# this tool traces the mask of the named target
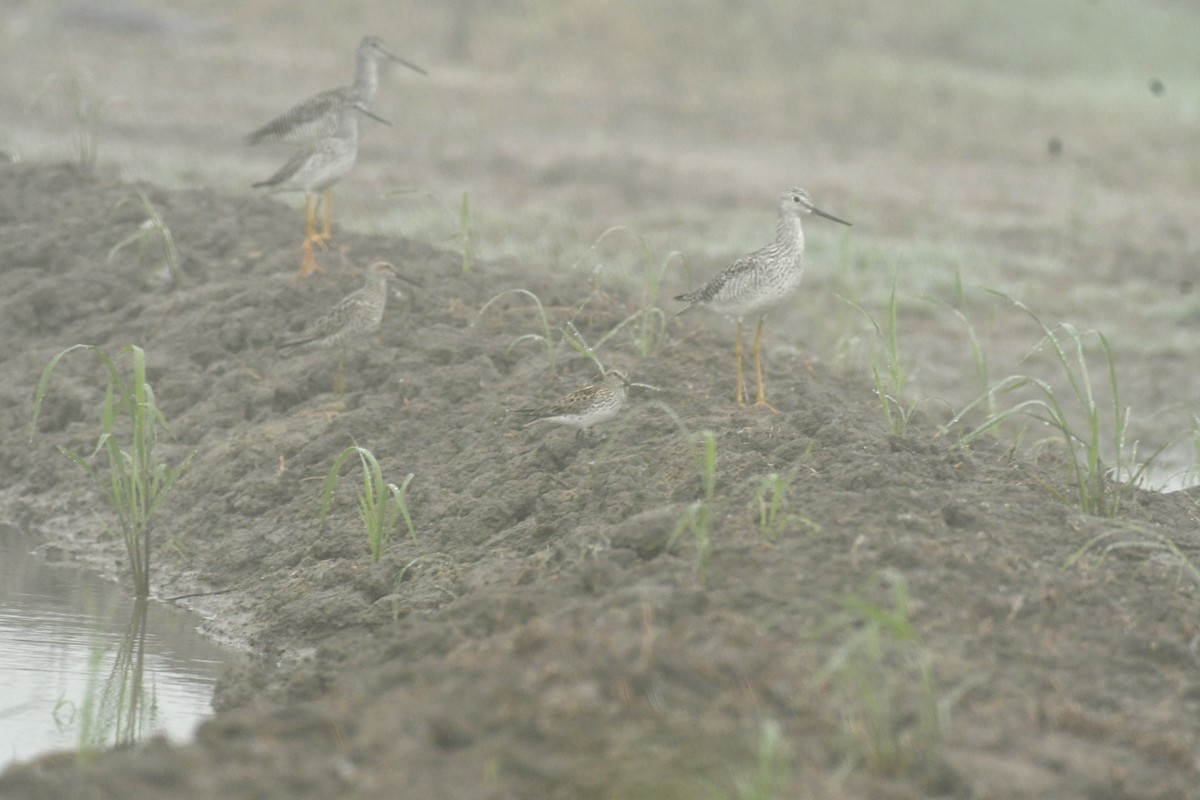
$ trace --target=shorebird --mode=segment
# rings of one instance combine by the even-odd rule
[[[267,188],[271,194],[277,193],[303,191],[306,195],[306,234],[299,274],[303,277],[320,270],[313,251],[313,245],[325,246],[329,236],[328,227],[330,223],[329,206],[325,207],[325,232],[316,232],[317,193],[324,191],[328,202],[328,190],[351,170],[357,158],[359,135],[357,114],[362,113],[381,120],[361,105],[346,103],[339,110],[339,126],[333,135],[320,139],[295,155],[270,178],[253,184],[254,188]]]
[[[308,325],[300,335],[280,342],[277,348],[282,352],[297,351],[338,346],[340,352],[334,388],[339,395],[345,390],[344,361],[347,348],[362,341],[379,327],[385,310],[388,292],[387,275],[398,276],[396,269],[389,262],[377,261],[368,266],[365,286],[344,297],[327,312]]]
[[[428,74],[424,69],[390,52],[380,37],[368,36],[362,39],[358,47],[355,79],[351,85],[324,91],[305,100],[246,136],[246,142],[251,145],[272,141],[300,145],[311,145],[337,135],[340,128],[340,117],[343,107],[353,106],[371,115],[378,89],[380,62],[387,58],[424,75]],[[329,241],[332,210],[332,189],[325,188],[323,200],[323,230],[319,237],[322,242]]]
[[[283,341],[277,346],[281,351],[349,345],[361,340],[379,328],[385,309],[388,291],[387,276],[397,276],[397,272],[393,265],[384,261],[376,261],[368,267],[364,286],[344,297],[327,312],[308,325],[300,335]]]
[[[625,373],[617,370],[607,370],[600,381],[577,390],[545,406],[518,409],[513,412],[532,420],[527,425],[544,422],[577,428],[577,437],[593,426],[610,420],[619,412],[625,400],[630,383]]]
[[[736,364],[737,374],[736,403],[745,407],[747,397],[743,366],[743,322],[746,317],[759,317],[753,347],[757,388],[756,406],[776,410],[766,401],[761,356],[761,337],[766,316],[797,290],[803,274],[805,241],[800,218],[806,214],[815,214],[844,225],[852,224],[816,208],[807,192],[794,186],[779,196],[779,213],[775,239],[771,244],[738,259],[699,289],[674,298],[688,304],[684,311],[696,305],[704,304],[737,320]]]
[[[425,75],[427,71],[389,52],[380,38],[373,36],[364,37],[358,46],[356,75],[353,84],[321,92],[305,100],[246,136],[247,143],[254,144],[269,141],[279,141],[294,144],[308,144],[333,135],[338,129],[338,114],[345,104],[357,105],[369,111],[373,109],[378,89],[378,66],[383,59],[391,59]]]

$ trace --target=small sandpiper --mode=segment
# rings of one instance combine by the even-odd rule
[[[377,261],[368,267],[366,281],[363,287],[344,297],[326,313],[315,320],[299,335],[281,342],[278,347],[281,351],[350,345],[362,340],[378,328],[383,318],[388,294],[387,277],[397,275],[395,268],[389,262]]]
[[[766,316],[796,291],[803,275],[805,242],[801,221],[802,215],[815,214],[847,226],[852,224],[816,208],[805,190],[793,187],[782,193],[779,199],[779,214],[775,239],[771,244],[738,259],[707,283],[695,291],[676,296],[676,300],[688,303],[688,308],[704,303],[719,312],[735,318],[737,322],[737,339],[735,351],[737,374],[736,402],[744,407],[747,397],[743,366],[743,318],[757,316],[758,322],[753,348],[757,386],[756,406],[777,410],[766,401],[761,354],[761,337]]]
[[[345,355],[348,348],[362,342],[380,326],[385,310],[388,292],[387,277],[399,275],[389,262],[379,261],[368,266],[365,286],[344,297],[327,312],[311,323],[300,335],[280,342],[277,348],[283,353],[321,348],[337,347],[340,351],[333,389],[338,394],[345,392]]]
[[[611,369],[606,371],[601,381],[584,387],[564,396],[546,406],[518,409],[513,412],[532,420],[527,425],[544,422],[577,428],[577,435],[582,435],[591,427],[614,418],[623,406],[630,384],[626,374],[618,370]]]

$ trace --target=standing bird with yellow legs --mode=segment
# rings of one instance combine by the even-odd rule
[[[322,269],[315,259],[314,244],[326,248],[327,237],[316,231],[317,193],[325,192],[327,197],[330,189],[353,168],[357,158],[359,139],[359,127],[357,114],[362,113],[390,125],[358,104],[345,103],[339,111],[339,126],[333,135],[319,140],[295,155],[270,178],[253,184],[254,188],[266,188],[270,194],[303,191],[306,195],[306,234],[302,249],[303,254],[299,274],[304,277]],[[326,226],[330,220],[326,213]]]
[[[307,148],[338,135],[343,109],[349,105],[377,119],[372,112],[378,91],[380,63],[386,60],[395,61],[423,75],[427,74],[424,69],[390,52],[380,37],[368,36],[362,39],[358,47],[355,79],[351,85],[321,92],[305,100],[246,136],[246,143],[253,145],[268,142],[282,142]],[[321,205],[323,220],[322,230],[316,237],[316,243],[324,245],[331,239],[332,201],[332,189],[325,187]]]
[[[779,213],[775,239],[771,244],[740,258],[700,288],[674,298],[688,304],[686,309],[703,304],[737,320],[736,362],[736,403],[745,407],[747,400],[743,364],[743,322],[746,317],[758,317],[758,322],[753,347],[757,394],[754,406],[778,411],[766,401],[761,352],[762,333],[766,316],[796,292],[803,276],[805,243],[801,222],[802,215],[814,214],[847,226],[851,223],[815,208],[807,192],[794,187],[780,194],[778,209]]]

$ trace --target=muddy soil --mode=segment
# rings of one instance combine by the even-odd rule
[[[56,447],[90,451],[97,436],[104,372],[83,352],[61,362],[31,440],[32,395],[42,369],[56,352],[75,343],[142,348],[170,433],[159,444],[169,462],[196,455],[164,508],[154,555],[154,595],[189,598],[211,634],[246,652],[220,682],[213,716],[188,744],[153,741],[83,763],[53,755],[0,774],[3,798],[744,797],[763,773],[774,797],[1200,798],[1200,648],[1197,491],[1130,494],[1115,521],[1079,512],[1064,462],[985,437],[961,448],[940,407],[921,405],[903,436],[891,431],[862,363],[841,370],[821,355],[822,311],[838,305],[827,286],[813,280],[802,317],[767,332],[767,387],[778,414],[733,405],[732,323],[704,312],[671,318],[649,356],[639,356],[626,326],[596,352],[647,385],[595,436],[521,423],[510,411],[549,401],[596,379],[596,365],[562,344],[548,357],[531,300],[508,289],[534,292],[557,324],[571,314],[581,336],[596,343],[642,307],[642,296],[547,260],[484,254],[465,272],[460,251],[425,240],[338,224],[321,273],[300,279],[296,206],[212,185],[176,189],[47,161],[0,164],[0,521],[41,538],[61,558],[128,579],[101,497]],[[744,210],[770,236],[774,183],[760,176],[729,184],[730,163],[700,168],[705,146],[624,157],[604,143],[583,159],[564,156],[570,137],[552,121],[541,143],[536,96],[525,121],[464,162],[443,151],[413,169],[468,174],[516,206],[536,189],[543,210],[561,200],[594,236],[629,202],[653,225],[677,224],[697,251],[693,271],[707,270],[705,228],[690,217],[656,216],[663,203]],[[348,467],[324,529],[317,524],[325,475],[350,443],[370,448],[394,483],[409,473],[413,537],[402,527],[375,564],[355,509],[359,470]],[[362,282],[365,265],[382,258],[400,270],[381,329],[355,348],[280,356],[275,344]],[[1128,250],[1168,284],[1193,245],[1142,230],[1129,237]],[[139,189],[168,224],[181,259],[181,281],[172,281],[158,244],[118,246],[146,220]],[[643,109],[633,129],[653,142],[654,97],[687,106],[666,74],[642,96],[612,98]],[[997,162],[992,187],[1047,179],[1043,160]],[[763,525],[762,485],[771,474],[790,480],[775,524]],[[879,189],[901,207],[918,201],[902,170],[879,175]],[[983,191],[959,207],[963,227],[1008,203]],[[886,235],[909,235],[896,208],[864,211]],[[716,460],[710,494],[703,477],[703,430],[714,435]],[[708,542],[678,524],[701,507],[709,522]],[[852,646],[886,617],[881,652]],[[1185,204],[1169,183],[1163,222],[1175,225]],[[771,153],[783,149],[784,113],[762,138]],[[671,273],[663,297],[687,289],[688,274]],[[824,161],[813,169],[828,186],[836,169]],[[1036,254],[1044,243],[1031,233],[1018,247]],[[1108,187],[1123,187],[1126,167],[1114,167]],[[388,172],[376,144],[362,156]],[[954,194],[949,178],[922,192]],[[347,217],[362,207],[348,184]],[[246,131],[255,108],[232,113]],[[864,707],[879,700],[874,733]],[[727,129],[692,133],[717,143]]]
[[[1196,503],[1187,493],[1136,496],[1118,524],[1085,517],[1059,499],[1069,494],[1061,467],[1034,466],[1000,447],[963,450],[920,418],[906,437],[891,436],[870,387],[785,354],[769,358],[768,383],[780,413],[742,411],[731,403],[730,326],[699,317],[678,319],[659,354],[621,365],[662,390],[635,401],[595,442],[560,429],[524,428],[508,410],[551,399],[594,378],[592,362],[563,353],[554,372],[541,348],[509,344],[531,326],[529,304],[517,295],[477,311],[505,287],[529,287],[550,309],[575,303],[576,277],[490,261],[463,275],[458,255],[395,239],[339,234],[344,261],[305,281],[295,277],[295,213],[281,205],[199,191],[146,190],[185,255],[180,287],[125,250],[109,265],[102,258],[141,217],[133,186],[61,166],[3,167],[4,283],[6,512],[86,560],[103,547],[117,568],[117,545],[90,518],[105,509],[54,444],[86,451],[96,432],[102,372],[89,356],[62,363],[32,442],[27,444],[33,384],[54,351],[80,341],[112,351],[138,341],[172,431],[165,457],[197,456],[166,508],[155,558],[157,595],[233,590],[196,603],[215,634],[243,643],[254,658],[226,676],[214,702],[219,712],[190,745],[158,745],[104,756],[88,768],[13,767],[0,784],[8,797],[163,796],[692,796],[754,766],[759,729],[769,719],[781,727],[797,792],[875,796],[967,795],[984,787],[991,796],[1185,796],[1196,787],[1195,585],[1176,561],[1142,552],[1063,565],[1095,535],[1163,535],[1185,549],[1200,545]],[[859,768],[840,780],[839,696],[811,681],[841,642],[814,635],[850,592],[887,604],[874,586],[883,572],[903,574],[940,694],[954,698],[946,737],[929,758],[886,778]],[[399,283],[380,332],[345,355],[345,392],[335,392],[336,351],[278,357],[274,342],[360,283],[363,263],[388,258],[421,287]],[[325,531],[316,525],[324,474],[351,441],[372,449],[392,481],[414,473],[409,495],[416,531],[372,564],[346,480]],[[671,537],[688,504],[704,497],[695,431],[714,431],[717,447],[710,558],[701,576],[692,536]],[[762,535],[755,489],[768,473],[793,474],[779,530]],[[605,298],[575,322],[592,341],[630,314],[619,298]],[[920,684],[898,664],[900,720],[920,695]]]

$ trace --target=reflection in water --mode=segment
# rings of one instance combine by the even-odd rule
[[[156,706],[152,703],[146,704],[144,683],[146,626],[148,603],[138,597],[134,602],[131,619],[124,635],[119,643],[110,673],[104,681],[98,699],[91,687],[85,699],[80,731],[80,749],[99,750],[111,745],[133,744],[141,738],[143,731],[152,731],[156,720]]]
[[[211,713],[210,701],[215,680],[229,654],[196,632],[196,617],[156,604],[132,599],[127,587],[107,582],[77,568],[50,565],[28,553],[33,544],[21,537],[0,536],[0,769],[11,760],[26,759],[52,749],[95,751],[161,733],[178,740],[189,738],[196,724]]]

